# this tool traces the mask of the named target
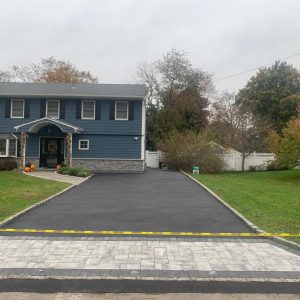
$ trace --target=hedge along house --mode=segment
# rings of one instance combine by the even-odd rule
[[[127,172],[144,170],[145,144],[145,101],[146,87],[142,84],[59,84],[37,83],[0,83],[0,157],[18,157],[22,168],[28,162],[34,163],[41,168],[53,168],[58,164],[64,164],[70,166],[87,168],[91,170],[109,172],[114,171]]]

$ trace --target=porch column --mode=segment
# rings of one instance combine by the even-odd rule
[[[66,139],[67,155],[67,160],[66,165],[70,167],[72,166],[72,133],[67,133]]]
[[[21,158],[20,162],[21,168],[25,168],[26,160],[26,142],[27,136],[26,132],[21,132],[20,137],[20,158]]]

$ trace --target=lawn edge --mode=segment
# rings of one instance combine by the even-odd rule
[[[66,192],[77,185],[73,184],[69,184],[71,185],[64,189],[59,192],[52,195],[34,204],[15,214],[0,222],[0,227],[4,227],[6,225],[10,223],[17,218],[31,210],[32,210],[55,198],[56,197]],[[46,180],[50,180],[52,179],[44,179]],[[53,181],[55,181],[55,180],[51,180]]]
[[[184,174],[203,188],[208,192],[222,204],[232,212],[240,219],[253,231],[259,233],[267,233],[267,232],[261,229],[253,223],[248,220],[245,216],[240,213],[234,208],[225,201],[204,184],[197,180],[189,174],[181,170],[179,171]],[[286,245],[298,250],[300,249],[300,245],[294,242],[284,239],[285,238],[270,236],[272,237],[266,237],[268,238],[276,241],[281,243],[282,244]]]

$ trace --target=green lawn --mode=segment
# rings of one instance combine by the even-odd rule
[[[13,171],[0,171],[0,221],[2,221],[8,217],[52,195],[64,189],[70,185],[67,183],[60,182],[42,179],[37,178],[29,176]]]
[[[262,172],[229,173],[225,173],[218,175],[192,175],[199,181],[203,183],[248,219],[258,226],[266,231],[273,232],[300,233],[300,170],[290,170],[286,171]],[[294,241],[300,242],[300,238],[293,238]]]

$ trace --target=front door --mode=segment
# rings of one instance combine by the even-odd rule
[[[41,138],[40,145],[40,167],[42,167],[55,168],[57,164],[63,164],[64,160],[64,139],[62,138]]]

